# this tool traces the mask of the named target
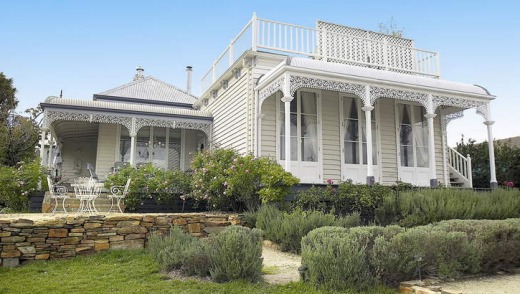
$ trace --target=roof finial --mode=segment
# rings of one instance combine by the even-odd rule
[[[140,66],[137,66],[136,69],[136,73],[133,79],[134,81],[144,79],[144,73],[143,75],[144,70],[145,69]]]

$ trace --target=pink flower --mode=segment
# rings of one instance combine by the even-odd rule
[[[511,181],[510,180],[507,184],[508,187],[513,188],[514,187],[514,183]]]
[[[333,180],[331,179],[329,179],[326,181],[328,185],[332,185],[333,184]]]

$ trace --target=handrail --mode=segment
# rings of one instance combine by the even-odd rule
[[[465,157],[455,149],[451,147],[448,147],[448,163],[452,170],[457,173],[459,177],[460,177],[466,182],[469,187],[472,187],[472,173],[471,158],[469,154]]]
[[[205,72],[201,80],[201,93],[202,95],[236,60],[243,53],[235,48],[238,42],[246,41],[244,51],[262,49],[273,52],[280,52],[297,55],[311,57],[325,61],[338,62],[404,73],[438,78],[440,70],[439,53],[432,51],[405,46],[398,44],[389,43],[386,38],[381,41],[365,37],[357,36],[320,29],[259,18],[254,15],[212,64],[209,70]]]

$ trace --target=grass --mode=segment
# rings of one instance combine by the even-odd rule
[[[272,275],[280,273],[280,269],[276,266],[263,266],[262,270],[262,274],[267,275]]]
[[[301,283],[292,283],[284,285],[269,285],[265,283],[254,284],[245,282],[218,283],[169,280],[164,274],[160,273],[158,264],[153,261],[150,256],[142,250],[128,251],[118,251],[114,250],[89,256],[84,256],[66,260],[38,261],[13,269],[0,268],[0,293],[119,293],[245,293],[249,294],[260,293],[280,293],[284,294],[299,293],[335,293],[317,290]],[[373,293],[396,293],[395,291],[387,288],[373,289]],[[345,293],[358,293],[354,291]]]

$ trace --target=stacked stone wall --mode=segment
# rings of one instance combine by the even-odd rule
[[[190,214],[123,214],[101,215],[62,215],[39,217],[39,215],[25,215],[17,217],[0,216],[0,266],[12,267],[31,260],[43,260],[74,257],[78,255],[88,254],[111,249],[123,249],[144,248],[150,235],[154,232],[165,235],[173,224],[180,227],[197,237],[205,237],[212,233],[217,232],[230,225],[239,225],[243,222],[241,216],[234,214],[210,214],[192,213]]]

